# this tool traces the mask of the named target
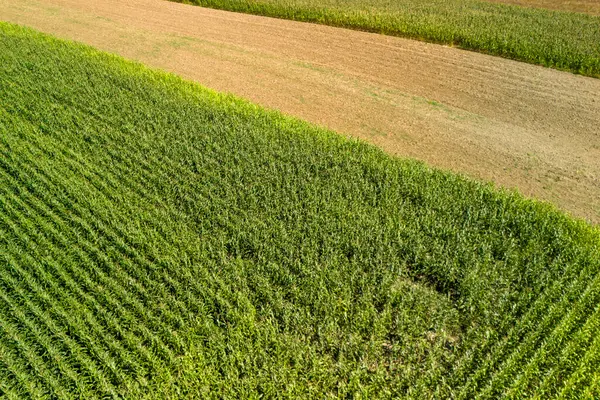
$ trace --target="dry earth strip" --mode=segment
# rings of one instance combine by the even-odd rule
[[[0,20],[15,22],[64,38],[75,40],[176,73],[217,90],[233,93],[261,104],[373,143],[392,154],[417,158],[434,165],[517,189],[527,195],[552,202],[574,215],[596,223],[600,221],[600,80],[447,47],[374,34],[207,9],[158,0],[100,0],[93,2],[70,0],[0,0]]]

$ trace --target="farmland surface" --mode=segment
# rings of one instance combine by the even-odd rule
[[[600,393],[600,232],[583,222],[572,220],[552,207],[413,161],[394,158],[373,146],[357,142],[234,98],[86,47],[57,40],[13,25],[0,23],[0,393],[8,398],[208,397],[221,398],[466,398],[528,397],[597,398]]]
[[[46,32],[81,41],[174,72],[218,90],[232,93],[345,134],[368,140],[392,154],[414,157],[434,165],[517,189],[527,195],[550,201],[579,217],[600,223],[600,80],[594,79],[442,46],[361,32],[232,13],[156,0],[99,0],[92,3],[73,0],[0,0],[0,18],[29,25]]]
[[[567,13],[538,8],[523,7],[476,0],[288,0],[177,0],[207,7],[349,28],[440,43],[555,68],[563,69],[591,76],[600,77],[600,17],[581,13]]]
[[[600,15],[600,2],[596,0],[485,0],[489,1],[508,4],[512,4],[527,7],[531,7],[544,8],[565,11],[583,13],[594,15]]]

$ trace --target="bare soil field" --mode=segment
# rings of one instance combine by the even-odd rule
[[[600,80],[443,46],[356,31],[207,9],[158,0],[101,0],[91,3],[74,0],[0,0],[0,19],[26,25],[60,37],[79,41],[180,75],[214,89],[232,93],[268,107],[370,142],[392,154],[420,159],[432,165],[456,171],[510,188],[517,188],[526,195],[549,201],[574,215],[596,223],[600,220]]]
[[[600,15],[600,2],[596,0],[566,0],[568,1],[560,0],[488,0],[486,1],[530,7],[545,8],[555,10],[585,13],[593,15]]]

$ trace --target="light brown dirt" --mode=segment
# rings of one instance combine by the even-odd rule
[[[600,223],[600,80],[452,48],[415,41],[329,27],[220,11],[157,0],[98,0],[91,2],[76,0],[0,0],[0,19],[24,24],[60,37],[77,40],[181,75],[214,89],[233,93],[261,104],[373,143],[392,154],[417,158],[431,164],[519,190],[527,195],[550,201],[572,214],[596,223]]]
[[[528,7],[543,8],[554,10],[575,12],[591,14],[592,15],[600,15],[600,0],[484,0],[486,1],[510,4]]]

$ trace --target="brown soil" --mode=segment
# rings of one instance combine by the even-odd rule
[[[552,202],[570,213],[596,223],[600,223],[600,80],[452,48],[404,39],[329,27],[220,11],[157,0],[98,0],[91,2],[76,0],[0,0],[0,19],[27,25],[58,36],[88,43],[99,48],[173,72],[217,90],[230,92],[261,104],[373,143],[392,154],[417,158],[428,163],[519,190],[527,195]]]
[[[484,0],[486,1],[510,4],[528,7],[545,8],[554,10],[567,11],[591,14],[592,15],[600,15],[600,0]]]

